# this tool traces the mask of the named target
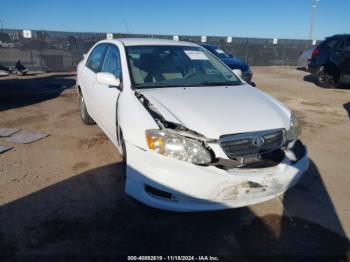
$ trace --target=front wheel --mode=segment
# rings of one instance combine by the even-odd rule
[[[120,131],[119,143],[120,143],[121,148],[120,155],[122,158],[119,165],[120,174],[119,179],[120,179],[122,188],[125,189],[126,184],[126,180],[127,162],[127,155],[125,143],[122,132]]]
[[[122,132],[121,131],[120,136],[122,151],[122,170],[124,178],[125,179],[126,179],[126,175],[127,159],[127,155],[125,143]]]
[[[320,87],[327,88],[336,88],[338,84],[338,82],[334,73],[324,67],[321,67],[317,75],[317,83]]]
[[[80,92],[79,99],[80,114],[82,122],[87,125],[91,125],[95,123],[94,121],[89,114],[86,108],[85,102],[82,94]]]

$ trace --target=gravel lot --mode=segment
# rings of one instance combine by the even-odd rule
[[[36,131],[51,134],[48,138],[26,145],[9,144],[0,138],[0,145],[15,146],[12,150],[0,155],[0,260],[23,255],[81,254],[178,255],[200,254],[213,255],[235,255],[245,257],[249,255],[294,255],[301,256],[318,255],[334,255],[341,259],[350,258],[349,246],[350,224],[350,87],[333,90],[322,89],[313,84],[307,74],[292,67],[254,67],[254,80],[259,88],[271,94],[291,107],[301,119],[303,128],[302,139],[308,146],[311,163],[309,170],[299,183],[279,199],[244,208],[217,212],[181,214],[156,210],[142,205],[125,195],[122,186],[120,158],[115,148],[97,126],[84,126],[80,120],[74,75],[52,73],[21,77],[0,78],[0,127],[16,127],[28,131]]]

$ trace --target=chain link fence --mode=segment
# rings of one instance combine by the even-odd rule
[[[82,58],[83,54],[87,52],[94,43],[107,37],[106,33],[59,32],[55,31],[43,31],[31,30],[29,36],[24,37],[25,33],[23,30],[18,30],[4,29],[0,31],[0,66],[13,67],[19,59],[29,70],[52,71],[73,71]],[[245,61],[250,65],[255,66],[286,65],[296,65],[297,58],[301,52],[313,46],[310,40],[277,39],[277,43],[272,39],[232,37],[229,44],[226,37],[214,37],[208,36],[205,43],[217,45],[226,51]],[[114,33],[112,38],[131,37],[152,38],[173,39],[172,35],[123,34],[118,33]],[[201,43],[201,36],[179,36],[179,40],[197,43]]]

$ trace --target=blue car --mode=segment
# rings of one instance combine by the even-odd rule
[[[236,58],[232,55],[227,53],[217,46],[208,44],[201,44],[201,46],[205,48],[220,59],[229,67],[234,71],[239,70],[241,71],[241,76],[243,80],[250,84],[255,84],[251,82],[253,74],[248,64],[237,58]]]

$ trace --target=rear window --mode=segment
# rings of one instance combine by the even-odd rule
[[[349,51],[350,49],[350,38],[347,38],[343,37],[345,38],[341,40],[338,45],[337,48],[341,50],[345,50]]]
[[[346,51],[350,51],[350,37],[348,37],[346,41],[346,43],[344,48]]]
[[[338,39],[332,38],[334,39],[328,39],[322,42],[320,45],[321,48],[328,48],[332,49],[337,46],[337,45],[339,41],[339,39]]]

